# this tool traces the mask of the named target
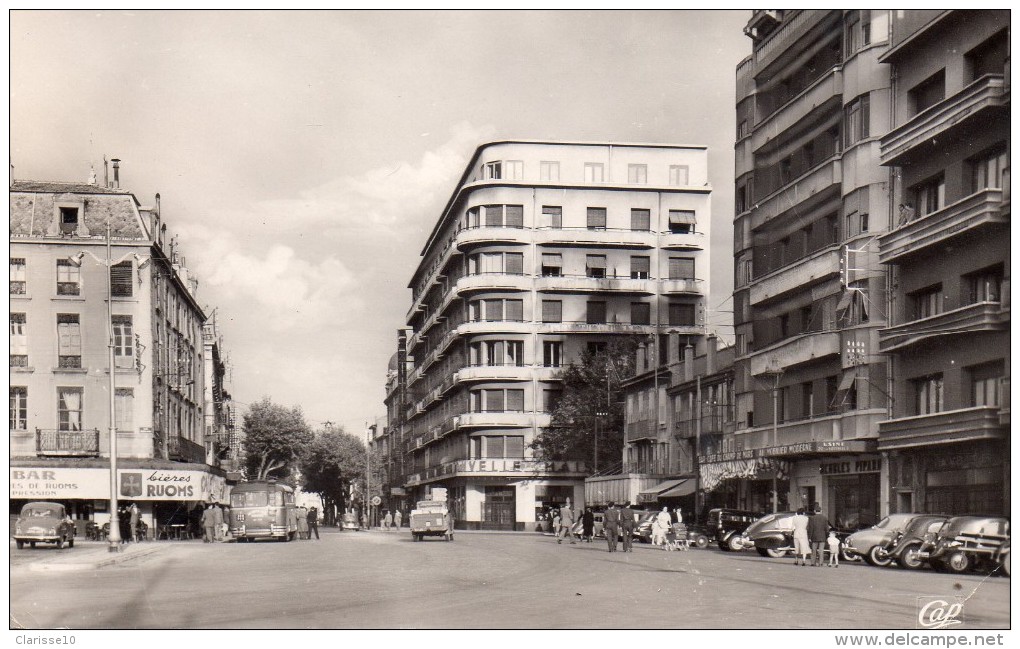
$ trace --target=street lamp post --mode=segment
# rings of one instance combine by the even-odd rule
[[[773,413],[772,424],[772,447],[778,447],[778,406],[779,384],[783,371],[774,360],[768,367],[765,374],[773,379],[772,392],[772,409]],[[773,468],[772,487],[772,510],[774,514],[778,511],[778,480],[775,468]]]

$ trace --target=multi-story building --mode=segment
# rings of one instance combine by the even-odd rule
[[[723,440],[723,451],[714,455],[712,473],[723,480],[735,480],[738,506],[767,511],[820,503],[830,519],[844,525],[873,520],[883,510],[880,471],[885,470],[876,451],[879,421],[885,418],[888,404],[887,363],[878,350],[878,330],[886,326],[885,273],[878,261],[876,236],[886,231],[890,221],[889,174],[880,164],[880,135],[888,130],[890,94],[888,65],[879,59],[888,48],[888,12],[861,10],[755,10],[744,30],[753,42],[753,54],[739,64],[736,71],[737,140],[735,146],[734,296],[736,432]]]
[[[881,138],[881,162],[888,171],[898,208],[892,229],[880,237],[880,261],[891,269],[889,325],[879,331],[879,349],[889,357],[893,373],[891,419],[880,424],[879,449],[889,456],[890,510],[1008,515],[1010,503],[1009,376],[1010,273],[1009,120],[1009,10],[963,11],[912,10],[892,12],[890,48],[879,59],[890,67],[892,82],[892,129]]]
[[[168,251],[158,206],[143,208],[132,194],[119,188],[116,160],[113,186],[79,183],[12,181],[10,189],[10,500],[12,512],[29,499],[63,501],[75,519],[103,522],[109,518],[111,428],[116,427],[119,500],[137,502],[149,527],[154,530],[170,521],[184,521],[199,502],[222,499],[225,482],[222,471],[208,464],[203,409],[205,377],[202,327],[205,316],[194,296],[197,287],[171,243]]]
[[[210,457],[210,464],[217,464],[226,470],[233,472],[240,471],[241,446],[239,437],[233,429],[232,401],[229,393],[226,389],[227,361],[224,351],[223,340],[216,320],[214,316],[203,325],[202,335],[204,352],[204,407],[205,441]]]
[[[406,414],[401,418],[402,444],[407,446],[406,485],[417,496],[429,486],[446,486],[460,526],[533,529],[538,511],[570,499],[577,506],[584,502],[583,480],[590,468],[582,458],[550,461],[535,457],[530,445],[550,421],[550,412],[560,393],[559,371],[587,349],[597,350],[616,335],[664,335],[665,328],[692,336],[703,333],[710,226],[706,147],[563,142],[501,141],[479,146],[432,231],[410,284],[414,298],[408,316]]]

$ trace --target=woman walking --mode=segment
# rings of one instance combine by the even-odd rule
[[[808,533],[808,528],[809,520],[805,513],[805,508],[801,507],[797,511],[796,515],[791,518],[791,522],[793,526],[793,537],[795,549],[795,555],[800,556],[796,564],[807,566],[807,559],[810,548]]]
[[[671,526],[672,521],[667,507],[663,507],[662,511],[657,514],[653,522],[652,529],[652,541],[653,545],[662,545],[664,550],[670,549],[666,542],[666,536]]]
[[[586,508],[582,516],[582,539],[590,543],[592,542],[594,530],[594,514],[590,508]]]

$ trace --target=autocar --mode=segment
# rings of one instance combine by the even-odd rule
[[[888,557],[899,567],[907,569],[919,569],[924,565],[924,561],[918,554],[925,542],[933,542],[939,530],[948,518],[948,516],[935,514],[922,514],[914,517],[892,543],[887,553]]]
[[[1000,567],[1000,546],[1010,538],[1010,524],[1008,518],[992,516],[957,516],[946,521],[940,529],[931,549],[918,554],[938,571],[960,573],[974,569],[990,571]]]
[[[739,543],[739,537],[750,524],[762,517],[762,514],[750,511],[725,508],[716,508],[709,511],[706,534],[713,539],[723,551],[738,551],[743,548]]]
[[[70,547],[74,546],[75,527],[73,523],[67,516],[63,505],[50,502],[30,502],[23,506],[20,515],[15,524],[14,538],[18,549],[22,549],[27,541],[33,549],[39,543],[54,543],[58,549],[63,548],[65,543]]]
[[[748,526],[735,543],[739,543],[742,549],[748,549],[752,547],[763,557],[778,558],[794,554],[793,528],[791,519],[797,512],[779,512],[768,514]],[[841,540],[840,561],[852,562],[860,560],[859,556],[847,552],[843,542],[850,532],[836,529],[837,537]]]
[[[871,565],[884,567],[892,563],[893,559],[888,555],[888,551],[898,537],[912,520],[921,514],[915,513],[895,513],[885,517],[874,526],[851,533],[844,541],[844,554],[858,556]]]
[[[642,512],[638,523],[635,527],[633,535],[638,540],[643,543],[651,543],[652,531],[653,522],[660,512],[656,511],[646,511]],[[709,534],[705,527],[698,525],[686,524],[687,530],[687,539],[690,544],[699,548],[704,548],[708,546],[709,542]]]
[[[601,512],[593,512],[593,516],[594,520],[593,525],[593,538],[605,538],[604,527],[604,514]],[[571,533],[578,537],[581,537],[583,528],[583,523],[579,519],[571,528]]]
[[[341,518],[341,530],[347,530],[360,531],[360,526],[357,520],[357,515],[352,513],[344,513]]]

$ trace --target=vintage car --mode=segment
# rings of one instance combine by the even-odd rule
[[[847,537],[844,542],[844,554],[861,557],[870,565],[883,567],[892,564],[892,558],[888,555],[888,551],[899,536],[911,521],[920,514],[914,513],[896,513],[885,517],[874,526],[854,532]]]
[[[930,514],[921,514],[914,516],[892,542],[885,554],[888,559],[900,567],[907,569],[917,569],[923,566],[924,562],[917,554],[926,540],[933,540],[938,530],[948,518],[944,515]]]
[[[657,511],[641,512],[642,515],[632,535],[642,543],[651,543],[652,531],[653,523],[659,512]],[[698,548],[704,548],[708,546],[709,542],[709,538],[708,531],[702,526],[685,524],[687,531],[687,539],[689,544]]]
[[[926,543],[918,554],[937,571],[961,573],[972,569],[991,572],[1003,566],[999,563],[1004,557],[1001,551],[1001,546],[1010,539],[1010,526],[1008,518],[991,516],[957,516],[950,519],[943,524],[933,542]]]
[[[752,547],[763,557],[778,558],[785,556],[792,556],[795,550],[792,519],[796,512],[779,512],[772,514],[768,514],[748,526],[738,541],[734,541],[734,545],[739,544],[741,549],[748,549]],[[841,540],[840,555],[840,561],[852,562],[860,560],[860,556],[846,552],[845,540],[849,532],[837,530],[837,537]]]
[[[353,513],[346,513],[342,515],[341,522],[341,530],[349,530],[358,531],[361,529],[357,519],[357,515]]]
[[[62,548],[66,542],[69,548],[74,546],[75,525],[67,516],[63,505],[50,502],[31,502],[23,506],[21,513],[15,524],[14,535],[17,549],[22,549],[27,541],[33,549],[37,543],[54,543],[58,549]]]
[[[709,510],[707,528],[707,533],[718,545],[723,551],[739,551],[744,547],[739,542],[740,535],[755,521],[762,517],[762,514],[744,510],[721,508]]]
[[[417,507],[411,512],[409,525],[413,541],[423,541],[425,536],[443,536],[446,541],[453,541],[453,533],[448,533],[449,513],[447,502],[443,500],[426,500],[417,502]]]

